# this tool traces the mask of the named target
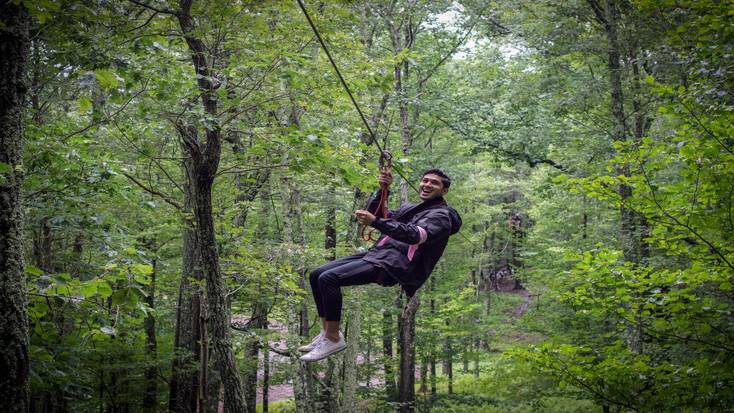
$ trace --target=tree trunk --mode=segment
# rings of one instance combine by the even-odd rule
[[[0,350],[0,412],[26,412],[29,408],[29,346],[26,283],[24,269],[22,184],[24,179],[22,163],[23,123],[25,97],[27,92],[26,75],[30,45],[29,33],[30,17],[21,2],[5,2],[0,10],[0,117]]]
[[[345,332],[347,341],[347,347],[344,353],[343,360],[343,392],[341,405],[342,405],[341,411],[345,413],[352,412],[357,401],[356,393],[357,389],[357,356],[359,352],[359,345],[361,333],[361,310],[362,296],[361,291],[355,291],[352,299],[348,301],[349,305],[348,318],[348,328]]]
[[[480,347],[481,343],[479,342],[482,341],[478,338],[475,340],[474,347],[475,356],[474,361],[474,371],[473,373],[475,378],[479,378],[480,368],[479,369],[480,359]]]
[[[214,351],[215,363],[224,387],[224,407],[225,413],[245,412],[246,408],[242,384],[236,365],[232,348],[229,309],[225,299],[226,293],[226,287],[221,276],[218,259],[218,254],[214,229],[211,194],[214,174],[217,163],[212,164],[195,164],[197,172],[195,214],[200,244],[201,262],[202,268],[206,281],[207,303],[207,314],[211,330],[211,345]]]
[[[361,295],[359,290],[354,290],[353,295],[347,299],[345,312],[347,316],[343,327],[345,338],[347,342],[347,347],[342,358],[340,380],[332,380],[330,392],[334,400],[340,400],[339,406],[333,406],[332,412],[337,408],[341,411],[348,412],[353,410],[356,400],[357,378],[357,368],[356,361],[359,348],[360,330]],[[324,227],[325,239],[325,248],[331,260],[336,259],[336,248],[337,244],[336,233],[336,211],[334,202],[328,202],[326,218]],[[332,183],[328,190],[328,199],[333,200],[336,195],[336,187]],[[337,398],[340,387],[344,390],[341,398]]]
[[[607,39],[607,67],[609,72],[611,107],[614,128],[612,136],[615,141],[626,141],[628,128],[626,122],[620,60],[621,52],[618,36],[618,16],[616,0],[606,0],[602,12],[599,6],[592,7],[597,15],[597,19],[602,23]],[[625,260],[631,262],[636,262],[634,235],[635,231],[633,213],[623,204],[631,195],[631,188],[627,185],[622,183],[617,185],[617,192],[621,200],[620,213],[621,217],[619,239]],[[617,165],[616,172],[618,176],[630,177],[629,166],[625,164]]]
[[[324,246],[327,252],[327,260],[332,261],[336,259],[337,234],[336,233],[336,202],[334,202],[336,197],[336,187],[334,183],[331,183],[328,188],[326,207],[326,213],[324,229],[324,234],[325,238],[324,242]]]
[[[284,176],[280,179],[283,183],[284,215],[284,242],[300,246],[304,245],[300,192],[289,176]],[[297,372],[294,382],[294,394],[297,411],[309,413],[314,412],[315,402],[317,398],[313,376],[313,365],[309,363],[303,363],[295,360]],[[308,306],[305,300],[300,304],[293,324],[288,326],[290,331],[296,330],[301,337],[309,337],[308,312]],[[302,252],[297,250],[294,265],[300,276],[298,282],[300,287],[306,290],[305,270]],[[287,154],[283,158],[283,164],[288,162]]]
[[[421,383],[420,387],[418,392],[425,394],[428,389],[428,358],[424,355],[421,359],[420,373]]]
[[[268,413],[269,407],[269,395],[270,373],[270,353],[269,340],[266,339],[266,344],[263,350],[263,373],[262,396],[262,409],[263,413]],[[267,327],[267,318],[264,323]]]
[[[396,392],[396,388],[392,362],[393,352],[393,321],[392,314],[389,308],[385,308],[383,312],[382,335],[383,359],[385,386],[388,400],[394,400],[394,396]]]
[[[415,370],[415,317],[419,304],[418,292],[413,297],[409,297],[400,317],[399,346],[400,359],[399,390],[400,412],[412,412],[414,408],[415,396],[414,392]],[[409,63],[406,59],[404,62],[397,62],[394,68],[394,87],[397,99],[400,118],[400,130],[403,156],[407,156],[412,142],[411,130],[409,122],[408,104],[405,87],[408,76]],[[388,26],[395,55],[400,54],[403,49],[412,45],[411,17],[406,15],[404,31],[406,37],[402,38],[400,29],[395,27],[393,20],[388,20]],[[401,203],[408,202],[408,193],[409,183],[405,180],[401,180]]]
[[[188,132],[182,134],[183,144],[192,160],[195,192],[194,213],[201,257],[201,266],[206,282],[207,314],[210,320],[211,340],[215,361],[224,389],[224,413],[245,412],[246,408],[242,384],[236,365],[232,347],[231,338],[229,308],[226,302],[226,287],[220,273],[212,207],[212,187],[218,169],[221,153],[221,130],[216,122],[212,122],[206,130],[206,142],[199,142],[195,127],[178,124],[179,129]],[[184,38],[191,52],[192,65],[196,73],[197,84],[204,113],[216,120],[220,115],[218,107],[211,63],[208,59],[209,53],[206,46],[196,33],[195,20],[191,15],[192,0],[179,0],[180,9],[176,15]]]
[[[409,298],[401,315],[400,331],[399,335],[400,353],[400,368],[399,391],[400,413],[414,412],[415,394],[414,388],[415,384],[415,316],[419,306],[419,295],[416,291],[416,294]]]
[[[431,357],[429,362],[430,366],[430,375],[431,395],[437,395],[437,380],[436,359],[435,354],[433,350],[431,350]]]
[[[621,50],[618,37],[618,16],[616,0],[605,0],[603,20],[608,43],[608,66],[610,81],[612,114],[614,119],[614,130],[613,137],[615,141],[627,141],[627,127],[625,114],[620,62]],[[632,189],[628,184],[620,183],[617,187],[617,192],[620,199],[620,223],[619,240],[625,261],[633,263],[640,263],[637,238],[636,219],[633,211],[626,207],[626,202],[632,195]],[[628,327],[627,343],[631,350],[638,354],[642,351],[642,344],[641,329],[639,323],[634,323]],[[617,176],[630,177],[630,171],[629,164],[621,164],[616,167]]]
[[[255,336],[245,347],[243,380],[244,380],[246,403],[250,412],[255,412],[256,407],[257,389],[257,379],[259,363],[259,355],[261,347],[259,337]],[[253,306],[250,321],[251,328],[263,329],[267,329],[267,321],[266,304],[257,299]],[[262,187],[268,182],[269,175],[261,182],[257,181],[253,184],[257,186],[257,190],[240,181],[241,177],[238,174],[238,180],[239,202],[245,201],[249,202],[253,200]],[[261,239],[267,239],[266,225],[259,225],[256,230],[256,238]],[[236,225],[244,226],[246,222],[247,210],[244,206],[241,212],[239,218],[235,220]],[[269,204],[263,200],[261,211],[263,222],[266,222],[269,215]],[[265,354],[264,364],[268,364],[267,353]],[[258,291],[261,291],[261,285],[258,285]],[[268,348],[266,344],[264,351]]]
[[[649,128],[650,122],[641,100],[642,96],[641,84],[640,63],[636,47],[631,59],[631,64],[633,71],[633,96],[634,128],[634,137],[636,143],[641,143],[642,139]],[[650,227],[645,215],[637,215],[638,220],[636,224],[637,229],[638,251],[639,262],[642,262],[650,257],[650,245],[646,240],[650,235]]]
[[[468,347],[466,340],[463,345],[462,360],[462,373],[466,374],[469,370],[469,345]]]
[[[453,344],[450,336],[445,339],[444,355],[444,359],[443,374],[447,376],[448,380],[448,395],[453,394]]]
[[[53,266],[52,234],[50,224],[50,217],[45,216],[39,220],[39,227],[35,236],[34,244],[33,248],[34,252],[34,259],[37,266],[44,271],[51,273],[56,271]]]
[[[157,411],[157,385],[158,381],[157,366],[157,348],[154,312],[150,312],[146,317],[144,321],[144,327],[146,338],[146,354],[150,365],[146,368],[145,375],[145,387],[143,401],[143,411],[146,413],[153,413]],[[156,281],[157,261],[154,257],[152,264],[153,270],[151,274],[151,282],[148,289],[148,295],[145,300],[147,305],[153,310],[155,310],[155,295]]]
[[[429,351],[429,358],[428,362],[430,367],[430,374],[431,394],[435,395],[437,391],[436,386],[436,360],[434,343],[432,339],[431,344]],[[429,312],[431,318],[435,317],[436,311],[435,300],[432,295],[429,301]],[[435,282],[433,278],[429,278],[429,288],[432,294],[435,289]]]
[[[184,223],[182,238],[182,270],[176,314],[176,323],[174,339],[174,357],[172,363],[172,372],[169,393],[169,411],[173,413],[191,413],[199,411],[202,403],[199,390],[200,384],[200,374],[203,369],[200,367],[202,350],[202,332],[206,327],[202,325],[200,311],[202,303],[202,297],[199,283],[203,278],[201,271],[198,238],[193,221],[187,219]],[[183,169],[188,178],[184,186],[184,212],[192,214],[194,201],[192,167],[190,157],[184,161]]]
[[[321,391],[318,396],[316,405],[314,407],[317,412],[340,412],[339,401],[340,380],[341,376],[340,371],[340,361],[341,357],[337,356],[326,359],[326,367],[323,376]]]
[[[244,353],[243,379],[245,390],[245,395],[247,407],[249,412],[255,412],[256,405],[257,385],[257,378],[259,363],[260,344],[256,333],[246,345]],[[266,325],[263,323],[265,315],[265,309],[263,305],[259,303],[254,303],[252,311],[249,325],[251,329],[262,329]]]

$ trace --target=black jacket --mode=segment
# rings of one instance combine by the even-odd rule
[[[450,236],[458,232],[462,224],[461,218],[456,210],[447,205],[444,198],[440,197],[417,204],[406,203],[396,210],[390,211],[387,218],[377,218],[371,225],[383,234],[362,258],[384,269],[388,275],[402,286],[408,296],[412,296],[426,280],[442,255]],[[380,191],[378,190],[368,202],[367,209],[374,214],[379,203]]]

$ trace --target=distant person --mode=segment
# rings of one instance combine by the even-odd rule
[[[449,190],[451,179],[439,169],[429,169],[423,173],[419,188],[419,196],[423,202],[416,204],[405,203],[396,210],[389,212],[387,218],[376,217],[381,191],[375,193],[368,203],[366,210],[356,210],[355,215],[358,223],[378,229],[382,234],[373,246],[366,252],[335,260],[313,270],[310,275],[310,282],[318,313],[322,321],[322,330],[310,343],[299,348],[300,352],[308,352],[300,358],[308,362],[320,360],[345,349],[346,344],[340,329],[342,302],[341,287],[374,283],[384,286],[392,286],[399,283],[410,298],[428,278],[447,245],[449,237],[459,231],[462,221],[457,211],[448,205],[443,197]],[[382,173],[377,181],[388,186],[393,182],[390,173]]]

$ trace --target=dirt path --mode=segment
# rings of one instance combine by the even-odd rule
[[[513,321],[514,321],[521,317],[527,311],[530,306],[532,302],[532,295],[527,289],[521,288],[523,289],[515,290],[508,293],[519,295],[524,297],[524,301],[518,306],[516,308],[511,319]]]
[[[496,291],[501,293],[518,295],[524,298],[523,302],[516,307],[510,319],[513,322],[522,316],[529,308],[532,302],[533,295],[519,283],[517,283],[513,278],[507,277],[499,281],[497,287]]]
[[[516,307],[509,321],[514,322],[527,312],[531,305],[533,296],[526,288],[513,289],[509,285],[499,290],[504,293],[518,295],[524,298],[523,302]],[[292,384],[279,384],[269,386],[268,399],[270,403],[294,398],[294,393]],[[273,323],[270,327],[282,333],[287,333],[287,327],[279,323]],[[262,403],[262,388],[258,386],[257,393],[257,403]],[[282,349],[286,348],[283,340],[270,344]],[[270,352],[271,362],[283,357]],[[379,379],[375,378],[371,384],[376,386],[380,383]],[[258,373],[259,378],[262,379],[262,369]]]

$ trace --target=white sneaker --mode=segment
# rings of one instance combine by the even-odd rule
[[[312,351],[321,340],[324,336],[324,332],[322,329],[319,334],[313,338],[313,340],[308,344],[301,346],[297,349],[299,352],[303,352],[306,353]]]
[[[341,333],[340,333],[338,342],[334,342],[325,337],[322,338],[313,350],[306,354],[300,358],[301,361],[310,362],[321,360],[333,354],[343,351],[346,347],[345,341]]]

